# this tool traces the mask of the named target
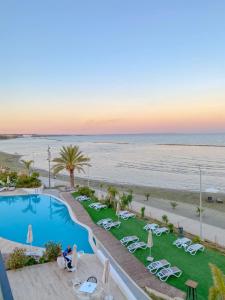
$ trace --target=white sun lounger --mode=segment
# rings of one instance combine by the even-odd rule
[[[90,208],[94,208],[96,205],[100,205],[102,203],[98,202],[93,202],[95,203],[91,203],[89,206]]]
[[[0,187],[0,192],[7,190],[6,189],[6,187]]]
[[[164,233],[168,233],[167,234],[169,233],[169,229],[165,227],[160,227],[162,228],[155,228],[157,229],[153,230],[153,233],[157,236],[161,236],[163,232]]]
[[[147,248],[147,244],[143,242],[137,242],[130,244],[127,248],[130,253],[134,253],[137,249],[145,249]]]
[[[106,219],[102,219],[97,222],[97,225],[101,226],[105,226],[104,225],[112,222],[112,219],[108,218],[104,218]]]
[[[127,236],[123,238],[120,240],[120,241],[122,245],[127,246],[128,244],[129,243],[138,242],[139,240],[140,239],[136,236]]]
[[[151,230],[152,231],[160,227],[159,226],[159,225],[154,223],[150,224],[151,223],[147,224],[142,228],[147,231]]]
[[[126,213],[125,215],[125,213],[120,216],[122,219],[126,220],[130,218],[134,218],[137,216],[133,213],[130,212]]]
[[[120,211],[116,214],[120,217],[125,214],[129,213],[130,212],[126,210],[122,210]]]
[[[84,201],[89,201],[90,199],[90,198],[84,195],[85,196],[79,196],[75,198],[77,200],[81,202]]]
[[[164,282],[171,276],[180,277],[182,274],[182,272],[178,267],[174,266],[175,267],[170,267],[161,269],[156,275],[160,280]]]
[[[119,228],[121,223],[122,222],[116,221],[114,222],[112,222],[107,224],[103,226],[105,228],[103,229],[110,230],[112,228]]]
[[[153,274],[157,273],[159,270],[159,269],[163,268],[167,268],[171,266],[171,265],[167,260],[163,259],[163,260],[156,261],[151,263],[147,266],[147,269]]]
[[[181,238],[180,238],[174,241],[173,244],[174,245],[179,248],[183,248],[182,247],[186,248],[191,245],[192,241],[189,239],[185,237]]]
[[[107,207],[107,205],[103,204],[98,204],[100,205],[95,205],[93,208],[96,210],[106,209]]]
[[[184,250],[192,255],[195,255],[198,251],[202,251],[203,252],[205,248],[203,245],[199,244],[193,244],[191,245]]]

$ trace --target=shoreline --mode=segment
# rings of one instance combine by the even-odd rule
[[[167,201],[174,201],[176,202],[190,204],[195,206],[199,206],[199,192],[193,191],[173,189],[140,185],[120,183],[116,183],[105,180],[90,179],[78,177],[75,173],[75,185],[88,185],[92,188],[101,190],[106,191],[108,186],[113,186],[121,192],[128,192],[132,190],[133,193],[143,197],[145,197],[146,192],[150,194],[149,200],[145,202],[150,204],[151,198],[163,200]],[[214,193],[203,192],[202,195],[205,207],[225,212],[225,193],[220,193],[212,194]],[[0,151],[0,166],[4,166],[8,167],[13,170],[19,170],[23,169],[22,165],[20,162],[21,155],[11,154],[6,153]],[[224,204],[210,203],[205,201],[208,196],[212,196],[216,198],[220,198],[224,200]],[[68,175],[59,174],[56,179],[65,182],[65,186],[69,184]],[[41,169],[35,168],[35,171],[39,172],[42,177],[48,177],[48,171]]]

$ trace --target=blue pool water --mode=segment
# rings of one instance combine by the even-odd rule
[[[72,220],[66,206],[55,198],[47,195],[24,195],[22,196],[0,196],[0,236],[7,239],[25,244],[28,226],[31,223],[33,230],[33,245],[36,246],[44,247],[45,243],[49,241],[60,242],[63,248],[63,249],[68,245],[76,244],[79,251],[82,250],[86,253],[94,253],[88,241],[88,231],[83,227]]]

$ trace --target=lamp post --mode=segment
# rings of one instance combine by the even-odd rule
[[[90,189],[90,167],[88,165],[88,186]]]
[[[203,237],[202,232],[202,173],[201,166],[199,166],[200,184],[200,196],[199,209],[200,225],[200,235],[201,241]]]
[[[50,149],[51,149],[49,145],[47,150],[48,158],[47,156],[48,164],[48,174],[49,184],[49,188],[51,188],[51,176],[50,172],[51,164],[50,166],[51,162],[51,153]]]

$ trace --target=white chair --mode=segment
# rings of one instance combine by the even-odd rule
[[[147,266],[147,269],[153,274],[157,273],[159,270],[159,269],[163,268],[167,268],[171,266],[171,265],[167,260],[163,259],[163,260],[156,261],[151,263]]]
[[[127,248],[130,253],[134,253],[137,249],[145,249],[147,248],[147,244],[143,242],[136,242],[134,243],[133,243],[127,247]]]
[[[182,275],[182,271],[177,267],[176,266],[174,267],[170,267],[161,269],[156,275],[160,280],[164,282],[167,281],[168,278],[172,276],[179,277]]]
[[[162,234],[163,233],[169,234],[167,233],[169,233],[169,229],[165,227],[160,227],[162,228],[156,228],[154,231],[153,229],[153,233],[157,236],[161,236]]]
[[[184,250],[192,255],[195,255],[198,251],[202,251],[203,252],[205,248],[203,245],[199,244],[193,244],[191,245]]]
[[[113,222],[106,224],[102,227],[104,227],[104,229],[109,230],[113,228],[119,228],[121,223],[122,222],[116,221],[114,222]]]
[[[159,225],[154,223],[150,224],[151,223],[147,224],[142,228],[147,231],[151,230],[152,231],[160,227],[159,226]]]
[[[174,245],[178,248],[182,248],[182,247],[186,248],[186,247],[191,245],[192,241],[189,239],[185,237],[181,238],[180,238],[174,241],[173,244]]]
[[[120,241],[122,245],[127,246],[128,244],[129,243],[134,242],[138,242],[139,240],[140,239],[136,236],[125,236],[127,237],[123,237]]]

